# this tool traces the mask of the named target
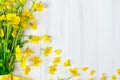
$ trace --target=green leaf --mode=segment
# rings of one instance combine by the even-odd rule
[[[29,35],[28,38],[31,39],[32,37],[32,35]]]

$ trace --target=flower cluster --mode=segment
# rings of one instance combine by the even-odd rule
[[[22,40],[22,39],[24,36],[24,32],[29,28],[34,29],[32,30],[37,30],[37,23],[33,13],[37,11],[40,12],[42,12],[45,8],[44,4],[39,1],[33,0],[31,0],[31,4],[32,3],[30,8],[26,8],[25,5],[27,1],[28,0],[0,0],[0,75],[3,75],[12,73],[14,70],[14,63],[16,62],[20,62],[21,66],[24,70],[25,72],[23,73],[28,74],[30,72],[30,68],[27,63],[27,61],[28,57],[35,53],[34,52],[30,47],[28,47],[24,50],[21,50],[25,44],[29,42],[39,44],[40,41],[44,40],[44,42],[50,42],[50,37],[47,35],[42,36],[32,35],[25,36],[28,37],[27,40]],[[34,56],[31,60],[32,63],[30,65],[34,66],[38,66],[42,64],[42,60],[41,60],[40,56]],[[47,52],[47,50],[45,54],[49,54]]]
[[[63,63],[63,66],[67,68],[67,69],[70,74],[71,75],[67,78],[62,77],[58,77],[58,80],[71,80],[71,79],[76,77],[77,79],[75,80],[80,80],[81,76],[80,73],[82,73],[82,74],[86,72],[89,72],[89,76],[87,80],[108,80],[108,78],[106,74],[104,73],[101,74],[100,78],[96,79],[95,77],[96,71],[97,70],[91,69],[87,66],[82,66],[81,68],[72,66],[71,63],[70,59],[66,59]],[[112,74],[111,76],[111,80],[118,80],[120,76],[120,68],[119,67],[116,71],[116,74]],[[54,65],[52,65],[49,67],[49,73],[53,75],[54,74],[57,72],[57,67],[55,65],[56,63],[53,62]],[[57,63],[60,63],[60,61],[58,58]],[[51,80],[55,80],[52,78],[48,79]],[[57,59],[56,57],[55,59]]]
[[[96,72],[96,71],[92,69],[93,70],[90,70],[89,69],[87,66],[84,66],[80,68],[72,66],[71,63],[70,59],[66,59],[63,63],[63,66],[68,69],[69,74],[70,72],[70,77],[66,78],[59,78],[58,76],[58,80],[69,80],[74,77],[77,77],[79,79],[78,77],[80,77],[80,71],[84,72],[88,71],[89,70],[89,73],[90,77],[89,76],[88,80],[95,80],[91,77],[93,77]],[[56,66],[55,65],[55,63],[53,63],[54,65],[51,65],[49,68],[50,71],[48,72],[53,75],[53,73],[54,75],[57,70]],[[57,63],[59,63],[59,59],[58,58]],[[53,80],[51,77],[50,80]],[[56,57],[55,59],[57,59]]]

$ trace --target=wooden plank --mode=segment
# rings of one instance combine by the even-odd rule
[[[99,54],[99,70],[98,68],[99,72],[99,76],[102,72],[105,72],[109,78],[107,79],[110,79],[112,74],[114,73],[114,69],[115,65],[114,67],[115,63],[114,65],[115,61],[114,48],[114,33],[113,18],[113,5],[112,0],[98,0],[98,38]]]

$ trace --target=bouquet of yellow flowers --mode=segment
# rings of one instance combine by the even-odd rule
[[[14,70],[14,63],[17,61],[21,62],[21,66],[22,68],[26,68],[25,74],[29,74],[27,73],[31,70],[30,69],[27,65],[25,61],[34,51],[28,47],[26,50],[22,51],[21,50],[21,49],[25,44],[29,42],[36,43],[38,44],[43,38],[43,36],[36,36],[30,35],[26,36],[29,39],[23,40],[22,39],[25,35],[24,34],[24,33],[27,29],[31,27],[33,30],[37,30],[37,26],[35,18],[33,14],[34,12],[39,11],[37,12],[42,12],[44,10],[45,6],[40,2],[35,1],[37,0],[31,0],[32,2],[32,4],[30,8],[25,8],[25,4],[27,0],[0,0],[0,75],[12,74]],[[34,66],[37,66],[41,64],[42,62],[42,60],[37,56],[36,56],[30,61],[32,61]],[[44,35],[45,40],[43,41],[47,42],[50,41],[50,36]]]

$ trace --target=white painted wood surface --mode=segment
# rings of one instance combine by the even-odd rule
[[[114,73],[116,73],[116,68],[120,67],[120,61],[119,63],[120,57],[120,7],[120,0],[44,0],[44,1],[48,6],[44,12],[39,15],[37,15],[37,19],[39,20],[38,26],[39,24],[39,31],[41,32],[36,32],[36,34],[48,33],[55,37],[53,46],[58,48],[62,48],[63,52],[62,55],[63,59],[65,58],[69,58],[72,60],[72,64],[79,67],[86,65],[90,67],[92,69],[96,69],[97,71],[96,75],[94,76],[95,80],[98,80],[102,72],[105,72],[109,78],[107,79],[110,80],[110,75]],[[49,62],[46,58],[44,65],[39,68],[32,70],[32,72],[29,76],[29,77],[33,77],[34,80],[49,80],[49,76],[47,72],[47,66]],[[81,74],[81,80],[87,80],[88,76],[88,73],[83,73],[85,74]],[[63,74],[62,70],[61,73],[59,72],[56,74],[64,77],[66,76],[63,76],[68,74]]]

